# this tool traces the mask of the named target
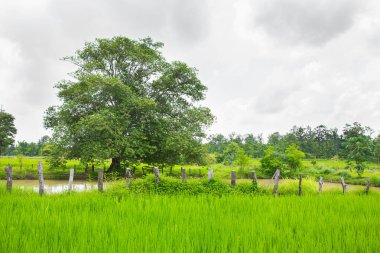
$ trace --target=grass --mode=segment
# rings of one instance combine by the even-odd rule
[[[291,195],[276,197],[265,195],[201,195],[135,194],[125,191],[107,190],[103,193],[93,192],[38,196],[34,193],[15,190],[9,193],[4,190],[4,185],[0,185],[0,198],[1,202],[0,215],[2,219],[0,226],[0,252],[377,252],[380,246],[379,235],[380,221],[378,214],[380,203],[378,195],[346,195],[336,194],[295,196]]]

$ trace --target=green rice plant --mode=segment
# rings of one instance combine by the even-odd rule
[[[102,193],[92,192],[40,196],[32,192],[22,192],[16,189],[10,193],[6,192],[4,185],[0,185],[1,216],[0,231],[0,252],[377,252],[380,246],[379,235],[380,220],[378,214],[380,203],[378,195],[349,195],[335,194],[295,196],[291,195],[275,197],[270,195],[261,196],[243,195],[179,195],[137,194],[122,190],[122,180],[118,189],[113,188]]]
[[[299,182],[298,180],[284,179],[279,183],[279,186],[278,193],[282,195],[298,195],[298,190]],[[316,194],[318,188],[318,184],[315,180],[308,178],[303,178],[302,181],[302,194]]]

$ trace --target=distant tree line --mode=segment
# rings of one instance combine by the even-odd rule
[[[36,142],[19,141],[15,144],[9,145],[1,155],[12,156],[22,155],[27,156],[45,156],[49,154],[49,147],[48,143],[50,140],[49,136],[43,136],[41,139]]]
[[[305,127],[294,126],[289,132],[282,135],[277,132],[270,134],[266,142],[261,134],[257,135],[249,134],[243,136],[241,135],[231,134],[227,137],[221,134],[211,135],[206,145],[209,153],[215,153],[217,162],[230,163],[231,159],[230,149],[234,146],[236,150],[240,148],[244,150],[247,156],[255,158],[262,158],[268,148],[272,147],[273,151],[284,152],[290,146],[294,144],[298,146],[300,150],[304,152],[306,158],[315,159],[323,158],[326,159],[337,157],[354,162],[354,167],[366,161],[380,161],[380,136],[373,137],[374,132],[369,126],[364,126],[357,122],[351,124],[346,124],[341,133],[335,128],[329,128],[323,125],[313,128],[309,126]]]

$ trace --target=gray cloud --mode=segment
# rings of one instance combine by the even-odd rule
[[[199,77],[209,88],[208,97],[204,104],[210,107],[219,120],[211,128],[210,133],[244,133],[251,132],[267,134],[276,131],[285,132],[295,125],[311,125],[324,124],[334,127],[341,127],[348,122],[359,121],[376,129],[380,129],[378,109],[380,97],[380,64],[378,47],[380,20],[380,5],[376,0],[361,1],[355,0],[317,1],[305,0],[227,1],[203,0],[189,1],[163,0],[159,1],[123,0],[62,1],[44,0],[27,1],[16,0],[3,3],[0,12],[0,104],[16,116],[17,139],[36,140],[47,132],[42,127],[43,111],[49,106],[58,103],[53,86],[56,82],[67,77],[67,73],[73,71],[73,65],[58,60],[64,56],[71,55],[87,41],[92,41],[95,37],[127,36],[135,39],[150,36],[155,40],[165,42],[164,55],[171,60],[182,60],[199,69]]]
[[[325,43],[348,30],[353,25],[355,16],[358,12],[360,5],[358,0],[338,0],[334,1],[324,0],[320,1],[308,0],[270,0],[261,2],[255,12],[254,21],[256,26],[261,27],[270,35],[275,38],[279,38],[290,43],[303,43],[315,45],[320,45]]]
[[[2,89],[7,90],[0,97],[3,103],[7,102],[7,108],[16,115],[19,131],[18,139],[32,139],[29,128],[38,129],[39,134],[33,133],[36,139],[45,132],[41,129],[42,123],[43,111],[49,106],[57,103],[53,86],[58,81],[67,77],[67,73],[72,71],[74,67],[58,60],[62,57],[73,54],[75,50],[82,47],[85,41],[90,41],[97,37],[110,37],[119,35],[131,37],[135,39],[150,36],[159,41],[178,41],[178,43],[171,43],[173,48],[182,43],[193,45],[198,44],[207,33],[208,24],[207,15],[208,11],[207,3],[199,0],[182,4],[173,0],[154,1],[122,0],[105,1],[99,0],[77,1],[69,0],[64,2],[52,1],[36,1],[32,5],[26,1],[11,2],[0,11],[0,37],[3,41],[0,45],[8,44],[13,47],[19,58],[19,64],[10,66],[0,61],[0,66],[9,72],[1,83]],[[11,101],[7,101],[5,93],[14,97]],[[29,105],[23,108],[18,103]],[[15,56],[8,55],[6,60]]]

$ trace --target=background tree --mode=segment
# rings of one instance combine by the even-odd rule
[[[260,159],[260,161],[263,171],[266,175],[273,175],[276,170],[279,169],[283,169],[285,165],[285,158],[283,153],[276,151],[274,147],[273,146],[269,146],[264,152],[264,156]]]
[[[164,44],[154,42],[149,38],[136,41],[123,37],[115,37],[111,39],[97,39],[93,42],[86,43],[83,49],[77,51],[75,55],[64,59],[75,64],[79,68],[73,74],[74,80],[64,80],[56,85],[59,91],[57,96],[63,101],[61,105],[48,108],[45,117],[45,126],[53,130],[52,142],[55,146],[54,157],[77,158],[85,163],[99,160],[112,159],[109,171],[119,169],[123,163],[139,162],[169,164],[198,162],[205,151],[200,141],[205,137],[204,131],[213,121],[213,117],[208,108],[198,105],[205,97],[206,88],[197,77],[197,70],[189,67],[183,62],[167,62],[161,54],[160,49]]]
[[[223,153],[222,160],[224,164],[226,164],[230,165],[236,160],[239,150],[242,150],[236,142],[230,142],[226,148],[225,149]]]
[[[364,171],[365,166],[364,162],[369,159],[372,155],[372,144],[371,135],[373,132],[372,128],[362,126],[356,122],[351,125],[347,124],[343,130],[343,143],[345,148],[342,152],[344,156],[349,162],[348,167],[353,163],[349,163],[354,162],[353,166],[356,170],[360,177]]]
[[[5,153],[6,155],[10,155],[17,156],[15,155],[34,156],[45,156],[42,151],[47,144],[48,144],[50,139],[49,136],[44,136],[36,142],[18,141],[17,144],[13,145],[13,144],[6,149]]]
[[[262,157],[264,155],[264,151],[266,148],[266,146],[263,140],[263,139],[262,135],[259,135],[255,136],[252,134],[247,134],[244,139],[244,143],[242,146],[246,152],[248,156],[256,158]]]
[[[221,134],[214,134],[216,135],[211,135],[208,139],[208,143],[206,144],[209,153],[213,153],[222,154],[227,146],[229,142],[229,140]]]
[[[299,148],[296,144],[292,144],[286,148],[284,152],[276,150],[273,146],[267,147],[269,148],[265,150],[264,155],[260,160],[264,174],[271,175],[278,169],[282,169],[281,173],[288,176],[292,175],[302,167],[302,159],[305,155]]]
[[[378,135],[373,141],[373,148],[374,160],[378,163],[380,163],[380,135]]]
[[[238,152],[237,152],[235,161],[233,162],[240,168],[240,172],[243,172],[245,167],[247,167],[249,165],[250,159],[248,155],[247,157],[245,150],[243,148],[239,148]]]
[[[14,143],[14,138],[17,131],[14,125],[14,118],[11,114],[7,113],[2,110],[0,110],[0,154],[4,153],[6,149]]]
[[[302,166],[302,160],[305,156],[304,152],[302,152],[296,144],[293,144],[288,147],[287,147],[285,151],[286,161],[289,169],[293,172],[294,172],[301,168]]]

